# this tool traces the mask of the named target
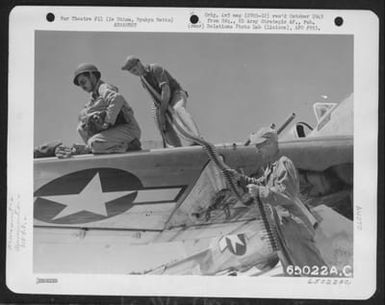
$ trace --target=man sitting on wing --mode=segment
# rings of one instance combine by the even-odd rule
[[[67,157],[73,154],[90,153],[100,154],[105,153],[118,153],[136,150],[141,150],[141,145],[140,140],[141,130],[134,116],[134,112],[122,95],[118,93],[117,87],[104,82],[100,79],[101,74],[97,67],[92,64],[81,64],[75,71],[73,82],[74,84],[90,94],[90,99],[81,111],[79,115],[79,124],[77,130],[84,141],[86,145],[75,145],[71,148],[60,146],[56,151],[57,157]]]

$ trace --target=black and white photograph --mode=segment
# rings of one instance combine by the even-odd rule
[[[120,281],[121,287],[103,287],[109,294],[122,293],[124,280],[130,285],[129,294],[171,293],[167,283],[182,287],[172,295],[275,296],[292,297],[300,289],[303,296],[335,298],[325,292],[336,289],[336,297],[366,281],[368,288],[357,296],[369,296],[373,288],[375,260],[364,271],[361,263],[365,250],[375,255],[375,249],[363,249],[362,240],[372,247],[375,236],[365,237],[376,229],[367,217],[375,220],[376,196],[356,194],[375,173],[370,155],[376,157],[376,117],[371,118],[377,102],[371,81],[376,71],[368,70],[374,63],[362,68],[362,59],[371,51],[362,51],[362,32],[357,36],[352,17],[372,20],[370,15],[340,17],[329,12],[318,11],[173,9],[178,13],[161,9],[88,11],[64,8],[51,11],[41,9],[45,26],[35,25],[27,40],[28,47],[14,58],[14,73],[11,77],[11,95],[16,101],[9,131],[15,133],[10,146],[10,163],[16,171],[26,166],[25,183],[13,183],[9,204],[8,252],[28,257],[24,263],[33,280],[28,289],[79,292],[80,287],[65,288],[69,277],[72,285],[87,279],[85,293],[95,291],[92,281]],[[293,292],[274,292],[274,286],[293,285]],[[29,83],[25,92],[13,85],[15,81]],[[27,135],[16,130],[22,121],[27,127]],[[263,283],[265,291],[252,291],[255,283]],[[359,151],[363,143],[371,145],[369,153]],[[20,152],[15,149],[23,139],[25,149]],[[12,276],[12,286],[18,286],[16,276]],[[27,154],[28,162],[16,162]],[[361,102],[364,96],[368,100],[366,109]],[[360,274],[371,274],[370,278],[363,279]],[[362,139],[363,132],[373,133]],[[24,61],[27,72],[21,73]],[[152,287],[146,291],[146,282]]]

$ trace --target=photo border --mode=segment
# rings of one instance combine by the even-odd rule
[[[378,228],[378,231],[381,233],[381,228]],[[380,124],[382,124],[383,125],[383,121],[380,121]],[[379,196],[381,195],[381,192],[378,193]],[[381,236],[381,234],[378,235]],[[383,250],[382,250],[382,253],[383,253]],[[379,173],[381,175],[381,173]],[[356,99],[357,99],[357,96]],[[383,233],[383,230],[382,233]],[[380,218],[382,218],[380,217]],[[380,106],[381,106],[381,105]],[[381,149],[381,148],[380,148]],[[380,155],[381,156],[381,155]],[[355,185],[356,185],[356,184]],[[380,224],[380,223],[379,223]],[[382,248],[383,249],[383,248]]]

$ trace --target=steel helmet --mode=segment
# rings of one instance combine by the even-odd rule
[[[77,79],[80,74],[88,72],[89,73],[95,73],[98,79],[100,78],[101,74],[97,67],[95,65],[87,63],[81,63],[76,69],[74,73],[74,77],[73,82],[76,86],[79,86]]]
[[[251,145],[259,144],[269,140],[277,144],[278,140],[277,132],[273,129],[269,127],[262,127],[257,133],[253,133],[249,136],[249,140]]]
[[[128,71],[132,68],[140,61],[139,58],[136,57],[132,55],[131,55],[127,57],[124,63],[124,64],[121,69],[124,70],[128,70]]]

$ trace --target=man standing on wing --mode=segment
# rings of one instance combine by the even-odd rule
[[[187,112],[186,107],[187,99],[188,95],[186,91],[182,89],[181,85],[174,79],[166,69],[156,64],[144,65],[137,57],[129,56],[122,67],[122,70],[126,70],[136,76],[140,77],[143,87],[148,91],[154,100],[155,109],[156,113],[155,118],[165,146],[165,145],[176,147],[182,146],[181,141],[173,126],[166,120],[166,114],[169,106],[172,107],[172,114],[176,116],[178,120],[182,123],[189,133],[199,137],[199,131],[191,115]],[[194,144],[191,140],[189,144]]]
[[[79,115],[79,124],[77,130],[84,141],[86,145],[75,145],[70,148],[60,146],[55,153],[59,157],[67,157],[73,154],[89,153],[91,152],[96,154],[107,153],[118,153],[136,150],[141,150],[141,145],[140,140],[141,130],[134,116],[134,112],[122,95],[118,93],[118,89],[114,86],[104,82],[100,79],[101,74],[97,67],[92,64],[81,64],[75,71],[73,83],[81,88],[88,93],[90,93],[90,100],[81,111]]]
[[[248,187],[250,195],[263,203],[272,207],[273,215],[276,226],[276,231],[281,252],[281,260],[286,272],[286,267],[290,265],[300,267],[307,266],[311,268],[314,266],[320,267],[327,266],[314,242],[315,229],[317,225],[317,220],[299,197],[299,178],[295,167],[292,161],[285,156],[279,156],[278,139],[276,131],[270,128],[263,128],[255,134],[251,135],[249,141],[250,145],[255,145],[258,158],[261,158],[266,166],[263,170],[263,174],[257,179],[240,174],[234,170],[227,171],[237,180]]]

